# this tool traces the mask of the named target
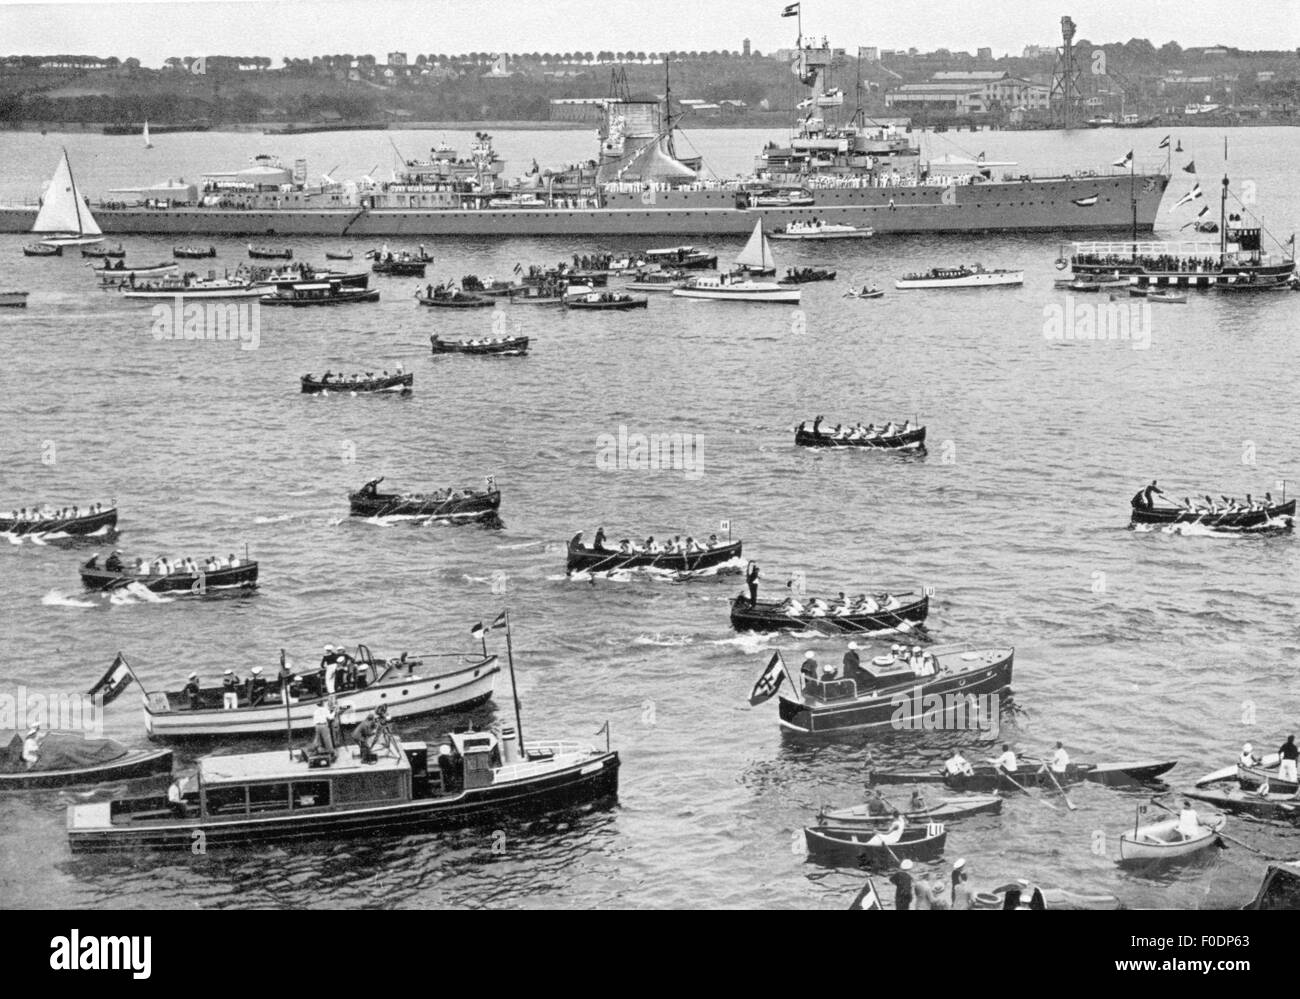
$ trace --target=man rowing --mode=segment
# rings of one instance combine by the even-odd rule
[[[1070,760],[1068,753],[1064,750],[1062,742],[1057,741],[1055,748],[1049,761],[1040,767],[1039,772],[1044,772],[1049,768],[1055,774],[1065,774],[1069,768]]]
[[[1017,759],[1009,744],[1004,743],[1002,746],[1002,752],[996,757],[989,760],[999,771],[1010,774],[1017,772]]]

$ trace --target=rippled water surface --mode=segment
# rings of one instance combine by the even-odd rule
[[[470,649],[469,625],[511,608],[526,736],[592,737],[607,719],[624,764],[617,810],[514,829],[282,848],[209,858],[73,859],[63,834],[66,793],[0,798],[0,887],[8,905],[178,907],[430,905],[845,907],[860,878],[807,864],[791,844],[819,806],[856,801],[866,767],[928,765],[958,738],[852,739],[807,745],[781,737],[773,702],[750,709],[746,695],[772,649],[841,654],[827,639],[735,636],[726,609],[739,579],[566,581],[562,541],[603,524],[611,536],[712,533],[727,519],[773,587],[802,570],[812,591],[936,588],[929,626],[935,641],[1015,645],[1015,711],[1004,712],[1001,737],[1040,755],[1060,738],[1079,759],[1176,758],[1175,787],[1230,761],[1245,738],[1272,749],[1298,720],[1295,537],[1231,539],[1127,531],[1127,497],[1153,476],[1177,493],[1258,494],[1300,477],[1295,379],[1298,295],[1193,295],[1188,305],[1151,307],[1148,350],[1127,341],[1049,341],[1045,311],[1068,302],[1052,285],[1061,234],[879,239],[849,246],[776,246],[783,264],[824,263],[839,269],[839,282],[805,286],[802,310],[653,298],[647,311],[595,315],[513,307],[503,321],[534,338],[527,359],[431,358],[427,337],[492,335],[493,311],[446,314],[414,306],[414,280],[376,278],[382,302],[334,310],[263,310],[258,347],[154,339],[149,309],[97,291],[80,258],[24,259],[21,236],[0,236],[6,284],[32,291],[29,309],[0,315],[3,506],[116,499],[127,556],[242,551],[262,560],[261,590],[249,598],[114,602],[80,591],[75,563],[93,549],[3,545],[1,690],[85,691],[120,648],[150,685],[179,685],[188,671],[276,664],[280,647],[305,661],[325,642],[365,643],[382,652]],[[1236,906],[1253,893],[1264,865],[1240,846],[1162,876],[1126,875],[1097,851],[1131,823],[1143,797],[1086,784],[1070,791],[1078,811],[1010,798],[1002,814],[952,826],[946,858],[967,857],[976,889],[1021,876],[1145,907]],[[65,142],[88,192],[242,165],[271,140],[255,135],[159,136],[148,153],[131,139],[3,134],[0,197],[37,194]],[[475,482],[492,474],[503,489],[502,530],[374,524],[347,518],[346,492],[376,474],[402,490]],[[954,135],[962,150],[1037,166],[1088,165],[1157,146],[1158,133]],[[832,421],[919,415],[930,431],[928,458],[795,451],[791,426],[822,412]],[[1286,239],[1300,220],[1284,130],[1233,133],[1233,180],[1253,180],[1268,229]],[[598,248],[578,238],[430,241],[434,277],[495,273]],[[597,438],[629,432],[702,434],[703,473],[598,469]],[[969,260],[1026,270],[1024,287],[967,292],[893,292],[892,280],[906,270]],[[305,398],[296,381],[306,371],[391,369],[399,361],[417,374],[412,398]],[[278,152],[352,177],[391,157],[382,135],[277,138]],[[592,156],[587,133],[506,133],[497,140],[513,171]],[[697,132],[690,139],[723,176],[745,169],[766,133]],[[1295,833],[1234,818],[1228,829],[1266,853],[1296,855]],[[106,734],[135,746],[144,742],[134,693],[107,709]],[[1222,137],[1201,129],[1181,137],[1215,191]],[[1172,237],[1194,209],[1170,210],[1192,178],[1177,173],[1157,228]],[[170,258],[169,239],[125,238],[131,262]],[[843,300],[850,279],[891,285],[880,301]],[[338,242],[293,240],[296,259],[319,261]],[[218,239],[219,268],[245,259],[242,242]],[[443,136],[396,133],[408,156]],[[728,259],[740,241],[702,240]],[[407,732],[435,735],[440,720]]]

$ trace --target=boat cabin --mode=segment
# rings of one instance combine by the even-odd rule
[[[334,763],[319,767],[314,759],[289,761],[279,753],[257,753],[203,758],[200,762],[197,774],[199,812],[204,819],[272,812],[291,812],[356,804],[410,801],[413,795],[413,776],[417,765],[423,777],[428,749],[423,743],[408,743],[404,756],[380,755],[374,763],[364,765],[350,748],[340,750]]]
[[[835,702],[855,699],[861,696],[869,696],[881,688],[895,689],[901,682],[912,682],[923,675],[916,672],[908,661],[895,659],[889,655],[882,655],[858,666],[851,677],[840,677],[825,680],[803,677],[803,693],[805,701]],[[924,675],[932,676],[933,672]]]

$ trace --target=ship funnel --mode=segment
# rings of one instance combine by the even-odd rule
[[[506,726],[501,729],[500,737],[502,748],[502,756],[504,764],[511,764],[519,762],[518,742],[516,728],[512,726]]]

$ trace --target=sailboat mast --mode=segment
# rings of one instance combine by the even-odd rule
[[[65,163],[67,166],[77,216],[78,236],[84,235],[84,226],[82,222],[80,209],[81,201],[78,189],[72,171],[69,159],[66,150],[66,146],[62,148]]]
[[[511,626],[508,609],[506,615],[507,646],[508,658],[511,680],[512,695],[516,718],[516,732],[518,748],[520,757],[526,759],[522,726],[521,713],[513,662]]]

